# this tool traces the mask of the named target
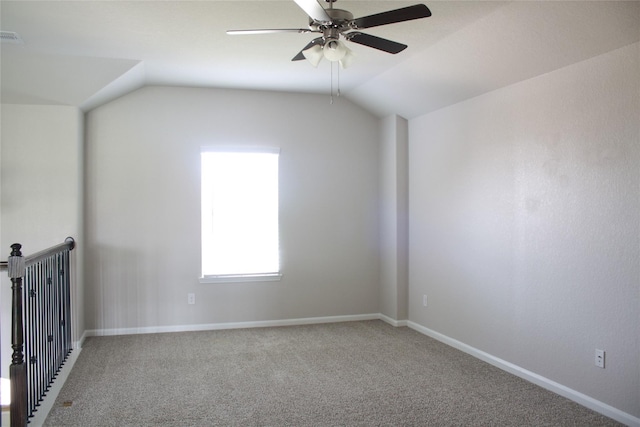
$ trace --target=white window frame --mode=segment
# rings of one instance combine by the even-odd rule
[[[278,271],[259,273],[233,274],[223,274],[207,275],[203,274],[204,267],[203,265],[203,241],[201,240],[200,274],[199,283],[222,283],[245,282],[272,281],[279,281],[282,277],[280,261],[280,248],[278,243]],[[252,146],[203,146],[201,149],[201,164],[202,162],[202,153],[209,152],[249,153],[255,153],[280,154],[280,149],[276,147]],[[201,222],[201,239],[205,239],[203,230],[204,222]],[[203,195],[201,192],[201,203],[204,203]],[[201,169],[201,184],[203,179],[203,172]],[[278,223],[278,240],[280,231]]]

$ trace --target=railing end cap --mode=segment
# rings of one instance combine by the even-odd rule
[[[65,240],[66,243],[69,243],[70,247],[69,249],[72,250],[75,248],[75,241],[73,237],[67,237]]]

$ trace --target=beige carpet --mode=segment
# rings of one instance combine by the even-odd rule
[[[613,426],[619,424],[588,409],[407,328],[395,328],[380,321],[366,321],[304,326],[89,338],[45,423],[50,426]]]

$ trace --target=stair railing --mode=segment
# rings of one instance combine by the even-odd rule
[[[70,273],[69,252],[75,248],[75,240],[69,236],[65,242],[27,257],[22,256],[20,243],[11,245],[12,250],[6,265],[12,284],[12,362],[10,368],[11,404],[10,409],[11,427],[24,427],[37,409],[72,350]]]

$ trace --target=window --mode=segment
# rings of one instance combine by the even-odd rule
[[[264,280],[279,280],[279,270],[278,188],[278,164],[279,150],[261,147],[257,148],[230,148],[206,147],[201,150],[202,229],[202,282]]]

